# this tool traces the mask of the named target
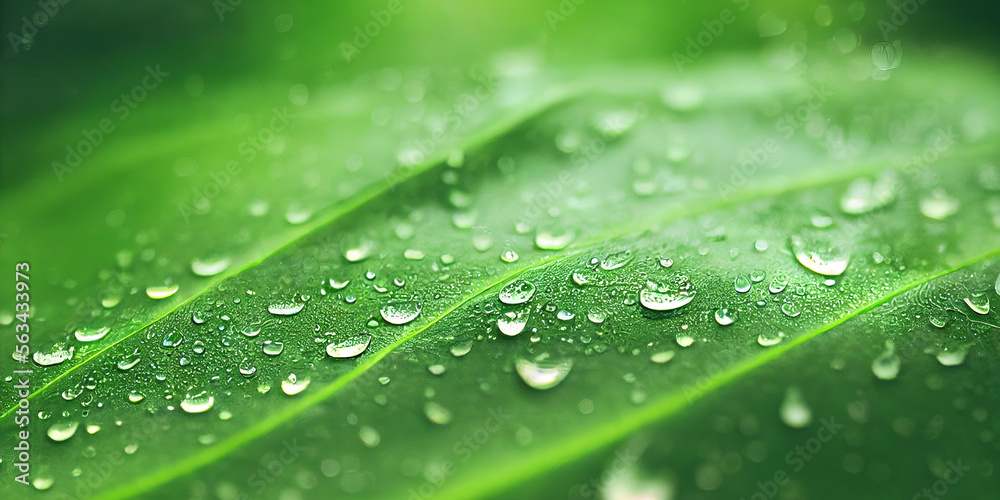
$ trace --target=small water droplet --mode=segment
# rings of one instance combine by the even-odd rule
[[[688,347],[694,343],[694,338],[690,335],[681,333],[677,335],[675,339],[678,345],[682,347]]]
[[[750,273],[750,278],[753,283],[757,283],[763,281],[766,277],[766,272],[762,269],[755,269]]]
[[[668,282],[658,283],[649,281],[644,288],[640,291],[639,298],[642,306],[652,311],[664,311],[677,309],[691,302],[696,295],[696,291],[686,276],[677,276]]]
[[[950,349],[942,349],[936,356],[939,363],[944,366],[957,366],[963,364],[969,349],[968,345]]]
[[[542,250],[560,250],[565,248],[572,242],[575,237],[575,232],[569,231],[560,233],[542,232],[541,231],[536,234],[535,241],[536,247]]]
[[[231,264],[231,259],[224,257],[220,258],[210,259],[194,259],[191,265],[192,271],[196,276],[208,277],[217,275],[223,272],[229,268]]]
[[[792,250],[798,262],[808,269],[819,274],[829,276],[841,275],[846,269],[850,258],[850,250],[844,243],[820,244],[809,244],[801,237],[797,235],[791,235],[790,240]]]
[[[428,401],[424,406],[424,413],[430,422],[440,425],[445,425],[451,422],[452,418],[452,412],[434,401]]]
[[[901,367],[901,359],[895,353],[892,341],[886,341],[885,345],[885,349],[873,362],[871,366],[872,372],[878,379],[885,380],[893,380],[898,374]]]
[[[360,239],[349,245],[344,250],[344,257],[349,262],[360,262],[369,256],[374,247],[374,243],[372,241],[365,239]]]
[[[410,322],[419,316],[422,306],[419,302],[411,301],[404,301],[400,302],[389,303],[380,308],[380,314],[385,321],[394,325],[402,325]]]
[[[180,404],[181,407],[185,412],[194,414],[208,411],[214,405],[214,397],[209,395],[204,391],[203,391],[194,395],[187,394]]]
[[[860,215],[885,206],[894,201],[897,184],[897,176],[893,170],[885,170],[874,182],[866,178],[858,178],[850,184],[840,199],[840,207],[843,212],[853,215]]]
[[[434,364],[429,366],[428,365],[428,370],[431,374],[439,376],[443,374],[446,370],[445,366],[441,364]]]
[[[310,379],[306,378],[306,379],[299,380],[295,374],[290,374],[286,379],[282,380],[281,385],[282,391],[287,395],[291,396],[299,394],[307,388],[310,383]]]
[[[572,360],[558,361],[559,362],[547,360],[535,362],[519,358],[516,362],[516,371],[524,382],[532,388],[544,390],[554,387],[567,377],[573,365]]]
[[[147,296],[153,299],[162,299],[167,298],[175,294],[179,288],[177,284],[169,286],[153,286],[147,287],[146,292]]]
[[[633,258],[630,250],[623,250],[609,255],[602,260],[600,264],[600,267],[605,270],[612,270],[620,268],[629,263]]]
[[[887,41],[878,41],[870,49],[869,54],[871,62],[879,69],[885,71],[893,69],[900,65],[902,51],[900,39],[891,44]]]
[[[768,347],[776,345],[781,342],[784,336],[783,332],[779,332],[775,333],[762,333],[758,335],[758,344],[764,347]]]
[[[454,357],[460,357],[464,356],[470,352],[474,343],[470,339],[469,341],[461,342],[452,345],[450,350]]]
[[[942,189],[935,189],[927,196],[920,199],[919,204],[920,212],[926,217],[937,220],[944,220],[958,211],[960,207],[960,201],[956,198],[948,194]]]
[[[328,344],[326,348],[327,355],[333,358],[352,358],[357,356],[366,351],[370,344],[372,337],[371,335],[362,335],[356,337]]]
[[[519,255],[515,251],[511,250],[508,250],[502,253],[500,257],[503,262],[511,263],[515,262],[519,259]]]
[[[769,292],[773,294],[777,294],[784,291],[788,283],[786,279],[778,278],[772,280],[768,287]]]
[[[800,390],[793,386],[788,388],[780,407],[780,416],[782,421],[791,428],[803,428],[808,426],[811,422],[812,418],[812,414],[811,410],[805,401]]]
[[[673,359],[675,355],[675,351],[663,351],[657,352],[651,355],[650,359],[653,363],[662,364],[666,363]]]
[[[722,326],[727,326],[732,324],[736,322],[737,318],[736,311],[728,308],[720,308],[715,311],[715,319],[718,324]]]
[[[937,328],[943,328],[947,325],[948,321],[948,316],[947,311],[934,309],[930,312],[929,317],[929,322]]]
[[[262,349],[264,353],[270,356],[275,356],[280,355],[283,350],[284,346],[282,342],[268,340],[263,342]]]
[[[178,346],[183,342],[184,338],[183,334],[176,330],[172,330],[165,335],[162,340],[161,345],[164,347],[172,348]]]
[[[415,249],[408,249],[404,251],[404,258],[408,260],[418,261],[424,259],[426,255],[422,251]]]
[[[279,302],[268,306],[268,311],[272,314],[282,316],[289,316],[297,314],[303,309],[305,304],[301,302]]]
[[[117,368],[123,371],[127,371],[134,367],[141,359],[140,355],[134,354],[133,355],[125,357],[118,361]]]
[[[79,422],[73,421],[67,422],[58,422],[50,426],[47,431],[48,437],[54,441],[59,442],[66,441],[74,435],[78,428]]]
[[[743,274],[739,274],[734,281],[734,287],[737,292],[741,293],[745,293],[749,291],[752,287],[752,283],[750,279],[747,275]]]
[[[668,258],[661,258],[659,261],[660,266],[664,268],[668,268],[672,266],[674,262],[673,261],[672,259]]]
[[[67,349],[63,343],[56,343],[49,352],[35,351],[32,356],[33,361],[40,366],[50,366],[58,364],[72,358],[74,353],[74,346]]]
[[[568,321],[573,319],[575,318],[575,314],[569,311],[564,310],[560,310],[557,314],[557,319],[564,321]]]
[[[782,313],[791,318],[797,317],[802,313],[798,306],[794,303],[790,302],[785,302],[787,303],[782,304],[781,309]]]
[[[129,402],[134,404],[143,401],[145,397],[143,393],[133,390],[128,394],[128,398]]]
[[[375,429],[368,426],[362,426],[359,430],[359,437],[363,444],[370,448],[376,448],[380,442],[380,433]]]
[[[48,474],[43,473],[41,474],[37,474],[35,478],[33,479],[31,484],[36,490],[43,491],[50,489],[54,483],[54,477]]]
[[[78,341],[85,342],[91,342],[99,340],[105,336],[110,331],[108,327],[100,327],[98,328],[80,328],[75,331],[75,336]]]
[[[603,311],[595,310],[591,310],[587,315],[588,320],[595,324],[602,324],[606,319],[606,315]]]
[[[498,299],[505,304],[513,305],[525,303],[531,299],[535,291],[535,287],[531,282],[519,279],[506,284],[498,293]]]

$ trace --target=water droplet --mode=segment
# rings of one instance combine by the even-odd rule
[[[802,313],[798,306],[795,303],[787,302],[781,305],[781,309],[782,313],[791,318],[797,317]]]
[[[936,356],[939,363],[944,366],[957,366],[963,364],[968,352],[969,346],[963,346],[953,349],[942,349]]]
[[[54,477],[48,474],[41,473],[37,475],[32,481],[32,485],[36,490],[43,491],[50,489],[54,483]]]
[[[812,414],[811,410],[805,401],[800,390],[793,386],[788,388],[780,407],[780,416],[782,421],[791,428],[803,428],[811,424]]]
[[[874,360],[871,366],[872,372],[878,379],[885,380],[893,380],[898,374],[901,367],[901,359],[895,353],[892,341],[886,341],[885,346],[886,349]]]
[[[612,270],[620,268],[629,263],[633,258],[630,250],[623,250],[609,255],[602,260],[600,264],[600,267],[605,270]]]
[[[426,255],[422,251],[415,249],[408,249],[404,251],[404,258],[408,260],[418,261],[424,259]]]
[[[280,302],[268,306],[268,310],[271,314],[283,316],[289,316],[297,314],[303,309],[305,304],[300,302]]]
[[[515,251],[511,250],[506,250],[500,257],[503,262],[511,263],[515,262],[519,259],[519,255]]]
[[[813,227],[820,228],[827,228],[833,225],[833,220],[831,216],[824,212],[811,215],[810,220]]]
[[[413,321],[420,313],[422,307],[420,303],[413,301],[405,301],[386,304],[381,308],[380,313],[383,319],[389,323],[396,325],[402,325]]]
[[[658,261],[662,268],[667,268],[671,267],[674,263],[672,259],[668,258],[662,258]]]
[[[662,364],[666,363],[673,359],[675,355],[675,351],[663,351],[657,352],[651,355],[650,359],[653,363]]]
[[[208,411],[214,405],[214,397],[209,395],[204,391],[195,395],[187,394],[180,404],[181,407],[185,412],[194,414]]]
[[[569,311],[564,310],[560,310],[557,314],[557,319],[564,321],[568,321],[573,319],[575,318],[575,314]]]
[[[428,401],[424,407],[424,413],[431,422],[440,425],[445,425],[451,422],[452,418],[452,412],[434,401]]]
[[[143,401],[145,397],[143,393],[133,390],[128,394],[128,398],[129,402],[134,404]]]
[[[134,355],[124,357],[123,359],[119,360],[117,364],[117,368],[123,371],[129,370],[139,363],[141,359],[140,355],[132,354]]]
[[[516,371],[524,382],[529,386],[536,389],[549,389],[556,386],[567,377],[573,365],[572,360],[568,360],[558,362],[546,360],[544,361],[534,362],[519,358],[516,362]]]
[[[694,343],[694,338],[690,335],[681,333],[683,334],[677,334],[675,339],[678,345],[682,347],[688,347]]]
[[[74,435],[80,422],[72,421],[69,422],[59,422],[52,425],[48,428],[47,433],[48,437],[54,441],[59,442],[66,441]]]
[[[767,241],[762,239],[757,239],[759,240],[756,240],[754,245],[755,249],[759,252],[764,252],[768,249],[769,245]]]
[[[205,346],[203,342],[199,340],[194,342],[193,351],[197,354],[203,354],[205,351]]]
[[[587,316],[588,320],[595,324],[599,324],[603,323],[606,319],[606,314],[602,311],[596,310],[588,312]]]
[[[173,348],[179,345],[183,342],[184,338],[183,334],[176,330],[172,330],[166,334],[163,338],[161,343],[163,347]]]
[[[175,294],[179,288],[177,284],[169,286],[153,286],[147,287],[146,292],[147,296],[153,299],[162,299],[167,298]]]
[[[779,332],[775,333],[762,333],[758,335],[758,344],[764,347],[768,347],[776,345],[781,342],[784,336],[783,332]]]
[[[431,374],[439,376],[443,374],[446,370],[445,366],[441,364],[436,364],[428,366],[428,370]]]
[[[344,257],[349,262],[360,262],[369,256],[374,247],[374,243],[372,241],[365,239],[361,239],[344,249]]]
[[[737,292],[742,293],[746,293],[751,289],[752,283],[748,276],[744,274],[739,274],[734,281],[734,287]]]
[[[941,189],[935,189],[930,195],[922,198],[919,202],[919,208],[921,213],[926,217],[937,220],[943,220],[957,212],[960,207],[960,201],[956,198],[951,196]]]
[[[866,178],[857,179],[849,185],[840,200],[840,207],[843,212],[854,215],[863,214],[887,205],[894,200],[897,187],[897,176],[893,170],[885,170],[874,182]]]
[[[512,305],[525,303],[531,299],[535,291],[535,286],[531,283],[524,280],[518,279],[507,284],[499,291],[498,298],[503,303]]]
[[[518,311],[513,311],[504,313],[498,318],[497,322],[499,330],[505,335],[512,336],[518,335],[524,328],[527,322],[529,314],[529,309],[525,308],[524,310]]]
[[[326,348],[327,355],[333,358],[352,358],[357,356],[366,351],[370,344],[372,337],[371,335],[362,335],[338,342],[330,343]]]
[[[887,41],[880,41],[875,43],[871,48],[869,54],[871,62],[879,69],[885,71],[898,67],[901,61],[902,49],[900,39],[891,44]]]
[[[732,324],[737,321],[737,316],[735,310],[731,311],[727,308],[720,308],[715,311],[715,319],[719,325],[723,326],[727,326]]]
[[[248,358],[244,358],[239,366],[239,370],[242,375],[246,377],[252,377],[256,373],[257,369],[251,362],[249,362]]]
[[[268,340],[263,342],[262,349],[264,353],[270,356],[275,356],[280,355],[283,350],[283,343],[275,341]]]
[[[446,265],[450,265],[454,263],[455,261],[454,257],[452,255],[448,254],[443,254],[440,258],[442,264]]]
[[[207,277],[214,276],[223,272],[229,268],[231,264],[231,259],[224,257],[220,258],[212,259],[194,259],[192,262],[191,267],[194,274],[198,276]]]
[[[109,327],[101,327],[99,328],[80,328],[75,331],[75,336],[78,341],[85,342],[91,342],[99,340],[105,336],[109,331]]]
[[[971,296],[963,299],[966,305],[977,314],[984,315],[988,314],[990,310],[990,305],[989,296],[985,294],[972,294]]]
[[[929,322],[937,328],[943,328],[947,325],[948,321],[948,316],[947,312],[943,310],[939,310],[935,309],[930,312],[929,317]]]
[[[376,429],[368,426],[362,426],[359,430],[359,437],[364,445],[370,448],[376,448],[380,442],[380,435]]]
[[[768,287],[769,292],[773,294],[777,294],[784,291],[788,283],[787,279],[777,278],[772,280]]]
[[[801,236],[793,235],[790,240],[792,250],[798,262],[808,269],[822,275],[833,276],[842,274],[846,270],[850,257],[849,247],[842,243],[824,244],[808,244]]]
[[[454,357],[460,357],[464,356],[470,352],[474,343],[470,339],[469,341],[461,342],[452,345],[450,350]]]
[[[71,346],[68,350],[63,343],[57,343],[50,352],[35,351],[32,357],[35,363],[41,366],[52,366],[73,358],[74,348]]]
[[[750,278],[753,283],[757,283],[763,281],[766,277],[766,272],[762,269],[756,269],[750,273]]]
[[[575,237],[574,232],[570,231],[561,233],[541,232],[541,231],[536,234],[535,241],[535,246],[542,250],[560,250],[566,247],[572,242]]]
[[[310,382],[310,379],[299,380],[295,374],[290,374],[286,379],[282,380],[281,385],[282,390],[285,394],[290,396],[299,394],[307,388]]]
[[[590,278],[582,272],[574,272],[572,275],[572,279],[574,283],[580,286],[586,285],[590,283]]]
[[[677,276],[670,281],[663,283],[647,282],[646,286],[641,290],[639,296],[641,305],[649,310],[658,311],[665,311],[680,308],[692,301],[697,292],[686,276]]]

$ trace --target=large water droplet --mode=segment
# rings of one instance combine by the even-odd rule
[[[127,356],[118,361],[117,368],[123,371],[128,371],[141,361],[141,357],[137,354],[132,354],[134,355]]]
[[[71,346],[68,350],[63,343],[57,343],[50,352],[35,351],[32,357],[35,363],[41,366],[52,366],[73,358],[74,348]]]
[[[214,405],[214,397],[209,395],[204,391],[195,395],[187,394],[180,404],[181,407],[185,412],[194,414],[208,411]]]
[[[499,330],[505,335],[510,336],[515,336],[522,332],[527,322],[529,314],[528,308],[521,311],[512,311],[501,314],[497,321]]]
[[[963,299],[968,307],[977,314],[984,315],[988,314],[990,310],[990,305],[989,296],[985,294],[973,294],[968,297]]]
[[[623,250],[609,255],[602,260],[600,264],[600,267],[605,270],[612,270],[620,268],[629,263],[633,258],[630,250]]]
[[[560,233],[542,232],[541,231],[536,234],[535,241],[535,246],[542,250],[560,250],[566,247],[572,242],[575,237],[574,232],[570,231]]]
[[[512,305],[525,303],[531,299],[535,291],[535,286],[531,283],[524,280],[518,279],[507,284],[499,291],[498,298],[503,303]]]
[[[507,250],[499,256],[503,262],[511,263],[515,262],[519,259],[519,255],[513,250]]]
[[[944,366],[957,366],[963,364],[969,349],[969,345],[954,348],[946,349],[942,349],[936,356],[939,363]]]
[[[206,277],[214,276],[223,272],[229,268],[231,264],[231,259],[224,257],[220,258],[212,259],[194,259],[192,262],[191,267],[194,274],[199,276]]]
[[[80,328],[75,331],[75,335],[76,339],[82,342],[91,342],[102,339],[109,331],[109,327],[101,327],[97,328]]]
[[[871,368],[874,375],[881,380],[893,380],[898,374],[901,367],[901,359],[894,353],[894,344],[890,341],[886,341],[885,345],[886,349],[873,361]]]
[[[783,422],[790,427],[795,428],[803,428],[807,426],[811,423],[812,414],[811,410],[805,401],[800,390],[794,386],[788,388],[780,407],[780,415]]]
[[[559,384],[569,373],[573,365],[572,360],[558,361],[551,361],[547,359],[542,361],[530,361],[523,359],[516,360],[516,370],[524,382],[531,387],[537,389],[549,389]]]
[[[301,302],[280,302],[268,306],[268,310],[271,314],[283,316],[290,316],[298,313],[303,309],[305,304]]]
[[[788,283],[786,279],[777,278],[772,280],[768,287],[769,292],[773,294],[777,294],[784,291]]]
[[[147,296],[153,299],[162,299],[167,298],[175,294],[179,288],[177,284],[169,286],[151,286],[146,289]]]
[[[50,489],[54,483],[54,477],[46,473],[42,473],[37,475],[32,481],[32,485],[36,490],[43,491]]]
[[[371,335],[363,335],[332,343],[330,343],[326,348],[327,355],[333,358],[350,358],[355,357],[363,353],[369,346],[372,338]]]
[[[47,431],[48,437],[54,441],[59,442],[65,441],[74,435],[80,422],[72,421],[69,422],[62,422],[56,423],[49,427]]]
[[[902,49],[900,39],[891,44],[887,41],[880,41],[875,43],[871,48],[869,53],[870,59],[875,66],[879,69],[885,71],[893,69],[899,66],[901,59]]]
[[[675,339],[678,345],[682,347],[688,347],[694,343],[694,337],[685,333],[681,333],[676,335]]]
[[[386,304],[380,309],[380,313],[383,319],[389,323],[396,325],[402,325],[410,322],[419,316],[422,307],[419,302],[411,301],[398,302]]]
[[[752,287],[752,283],[748,276],[744,274],[739,274],[734,281],[734,287],[737,292],[741,293],[745,293],[749,291]]]
[[[286,379],[282,380],[281,385],[282,391],[287,395],[297,395],[306,389],[310,383],[310,379],[306,378],[301,380],[294,374],[290,374]]]
[[[360,239],[349,245],[344,249],[344,256],[347,261],[352,262],[358,262],[363,260],[368,257],[374,247],[374,243],[372,241],[365,239]]]
[[[183,334],[177,330],[172,330],[167,333],[163,338],[161,343],[163,347],[173,348],[179,345],[183,342],[184,338]]]
[[[716,310],[715,315],[715,319],[719,325],[723,326],[727,326],[732,324],[737,321],[737,316],[735,310],[731,310],[728,308],[721,308]]]
[[[270,356],[275,356],[280,355],[283,350],[283,343],[275,341],[268,340],[263,343],[262,349],[264,353]]]
[[[819,274],[831,276],[842,274],[846,270],[850,257],[850,250],[845,244],[841,243],[820,244],[816,243],[807,243],[801,236],[793,235],[790,240],[792,250],[799,263],[810,270]]]
[[[640,302],[643,307],[655,311],[665,311],[680,308],[692,301],[695,295],[696,291],[686,276],[677,276],[669,281],[658,283],[649,281],[639,294]]]
[[[667,363],[675,357],[675,351],[669,350],[671,351],[663,351],[657,352],[651,355],[650,359],[653,363],[662,364]]]
[[[784,336],[783,332],[778,332],[776,333],[763,333],[759,334],[758,339],[758,344],[764,347],[768,347],[776,345],[781,342]]]

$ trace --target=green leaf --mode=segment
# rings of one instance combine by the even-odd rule
[[[67,308],[40,309],[34,345],[74,347],[72,359],[35,369],[31,379],[32,476],[48,493],[76,498],[325,497],[348,495],[370,498],[589,497],[642,489],[656,497],[775,496],[805,497],[846,496],[860,487],[878,497],[909,497],[942,481],[966,498],[991,492],[996,446],[997,311],[1000,240],[996,128],[976,121],[1000,111],[991,96],[1000,78],[972,64],[908,59],[908,78],[860,81],[832,72],[817,80],[774,73],[752,62],[724,58],[683,74],[641,65],[574,73],[502,74],[476,114],[460,121],[412,166],[405,152],[429,137],[421,131],[375,131],[363,110],[383,97],[362,78],[351,87],[316,92],[269,158],[277,167],[253,170],[212,202],[211,223],[185,225],[153,204],[133,214],[139,225],[159,228],[141,241],[114,240],[97,249],[45,249],[55,240],[19,240],[3,262],[28,253],[54,263],[79,250],[85,275],[72,286],[33,263],[40,296],[75,296]],[[153,127],[126,146],[109,147],[66,193],[105,182],[138,158],[163,164],[183,150],[222,166],[238,147],[219,147],[193,127],[162,138]],[[168,207],[188,196],[189,181],[166,174],[159,184],[136,175],[125,195],[151,201],[162,191]],[[482,83],[471,79],[425,104],[444,123]],[[320,163],[347,157],[352,149],[373,168],[323,177]],[[191,276],[191,261],[209,254],[232,262],[215,277]],[[19,400],[11,381],[3,385],[3,423],[11,430]],[[16,235],[51,218],[41,211],[3,222]],[[181,286],[165,303],[148,297],[145,286],[168,281]],[[95,208],[80,208],[45,234],[93,220]],[[255,195],[269,200],[271,216],[250,218],[244,207]],[[110,333],[89,343],[75,339],[74,329],[105,327]],[[136,277],[119,284],[92,281],[112,269]],[[174,254],[171,245],[208,238],[214,243]],[[4,478],[4,497],[36,493]],[[294,200],[310,216],[305,224],[284,212]],[[98,305],[109,288],[122,296],[118,305]],[[323,187],[302,193],[313,171]],[[17,462],[10,446],[0,451],[4,465]],[[46,207],[63,194],[59,189],[36,202]],[[33,199],[29,189],[4,205]],[[345,93],[367,102],[351,109]],[[235,230],[232,240],[210,235]]]

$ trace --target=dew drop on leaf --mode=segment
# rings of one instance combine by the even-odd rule
[[[630,250],[623,250],[609,255],[602,260],[600,264],[600,267],[605,270],[612,270],[620,268],[629,263],[632,259],[632,254]]]
[[[530,300],[535,292],[535,288],[534,284],[524,280],[519,279],[511,282],[506,285],[499,291],[498,298],[502,303],[512,305],[521,304]]]
[[[809,425],[812,419],[812,414],[811,410],[805,401],[801,392],[797,387],[792,386],[787,389],[783,400],[780,407],[780,416],[783,423],[793,428],[803,428]]]
[[[223,272],[229,268],[231,264],[231,259],[224,257],[220,258],[212,259],[193,259],[191,265],[192,271],[195,275],[203,277],[209,277],[217,275]]]
[[[784,291],[788,283],[785,279],[778,278],[771,281],[768,287],[769,292],[773,294],[777,294]]]
[[[515,262],[519,259],[519,255],[515,251],[511,250],[508,250],[502,253],[500,257],[503,262],[511,263]]]
[[[268,340],[263,343],[262,348],[264,353],[270,356],[275,356],[280,355],[283,350],[284,346],[282,342]]]
[[[939,363],[944,366],[957,366],[963,364],[968,352],[969,346],[963,346],[958,348],[948,349],[942,349],[936,356]]]
[[[50,489],[54,483],[54,477],[48,474],[43,473],[37,475],[32,481],[32,485],[36,490],[43,491]]]
[[[146,293],[149,298],[156,299],[162,299],[167,298],[175,294],[179,290],[179,285],[175,284],[170,286],[151,286],[146,288]]]
[[[383,319],[387,322],[396,325],[402,325],[410,322],[419,316],[422,307],[419,302],[411,301],[398,302],[386,304],[380,309],[380,313]]]
[[[185,412],[194,414],[208,411],[214,405],[214,397],[209,395],[204,391],[195,395],[187,394],[180,404],[181,407]]]
[[[919,204],[920,212],[926,217],[937,220],[944,220],[958,211],[960,207],[960,203],[958,199],[953,197],[940,189],[936,189],[927,196],[920,199]]]
[[[468,341],[460,342],[452,345],[450,349],[452,355],[456,357],[460,357],[464,356],[470,352],[473,346],[473,342],[470,340]]]
[[[680,308],[691,302],[696,295],[696,291],[686,276],[679,276],[668,282],[658,283],[649,281],[640,292],[639,297],[641,305],[649,310],[658,311],[665,311]]]
[[[542,250],[560,250],[566,247],[572,242],[575,237],[574,232],[570,231],[558,233],[544,232],[539,231],[536,235],[535,240],[536,247]]]
[[[424,406],[424,413],[430,422],[440,425],[445,425],[451,422],[452,418],[452,412],[434,401],[429,401]]]
[[[363,444],[370,448],[376,448],[380,442],[380,433],[375,429],[368,426],[362,426],[359,430],[359,437]]]
[[[685,334],[677,334],[675,339],[678,345],[682,347],[688,347],[694,343],[694,339],[691,335]]]
[[[278,302],[268,306],[268,311],[272,314],[282,316],[289,316],[297,314],[303,309],[305,304],[300,302]]]
[[[326,348],[326,352],[329,357],[336,358],[351,358],[359,355],[366,351],[370,344],[371,340],[371,335],[362,335],[338,342],[330,343]]]
[[[310,379],[306,378],[306,379],[299,380],[295,374],[290,374],[286,379],[282,380],[281,385],[282,391],[287,395],[291,396],[299,394],[307,388],[310,383]]]
[[[504,313],[498,318],[497,322],[499,330],[505,335],[510,336],[518,335],[524,328],[528,319],[529,313],[528,308],[521,311],[513,311]]]
[[[52,425],[47,429],[47,435],[52,441],[59,442],[65,441],[72,437],[76,433],[79,423],[75,421],[70,421],[68,422],[59,422]]]
[[[675,351],[669,350],[671,351],[663,351],[657,352],[651,355],[650,359],[653,363],[662,364],[666,363],[673,359],[675,355]]]
[[[737,321],[737,317],[735,311],[728,308],[721,308],[716,310],[714,316],[717,323],[722,326],[727,326],[732,324]]]
[[[91,342],[99,340],[105,336],[110,330],[108,327],[100,327],[98,328],[80,328],[75,331],[75,336],[78,341],[85,342]]]
[[[841,243],[819,244],[809,244],[801,237],[797,235],[791,235],[790,240],[792,250],[798,262],[808,269],[822,275],[833,276],[842,274],[846,270],[850,257],[850,251],[846,244]]]
[[[734,281],[734,287],[737,292],[741,293],[745,293],[749,291],[752,287],[752,283],[750,279],[747,275],[743,274],[739,274]]]
[[[973,294],[968,297],[963,299],[966,305],[974,312],[981,315],[985,315],[989,313],[990,309],[990,305],[989,296],[985,294]]]
[[[779,332],[775,333],[762,333],[758,335],[758,344],[764,347],[768,347],[776,345],[781,342],[784,336],[783,332]]]
[[[71,346],[68,350],[63,343],[57,343],[49,352],[35,351],[32,357],[33,361],[40,366],[52,366],[73,358],[74,348]]]
[[[885,345],[885,349],[872,363],[871,368],[873,373],[878,379],[885,380],[890,380],[895,379],[899,372],[901,367],[901,359],[895,353],[892,341],[886,341]]]
[[[557,361],[531,361],[521,358],[516,361],[516,371],[524,382],[529,386],[536,389],[544,390],[554,387],[567,377],[573,365],[572,360]]]
[[[897,178],[895,172],[891,170],[885,170],[874,182],[866,178],[861,178],[854,181],[849,185],[840,200],[840,207],[843,212],[853,215],[860,215],[885,206],[894,200],[897,187]]]

